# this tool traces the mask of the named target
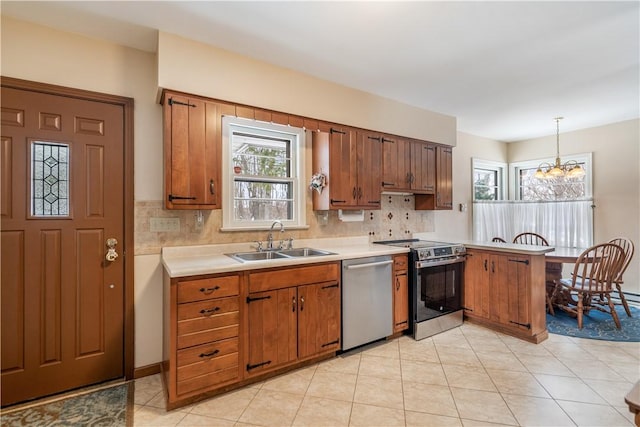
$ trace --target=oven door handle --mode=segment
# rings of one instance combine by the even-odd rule
[[[348,265],[344,267],[344,268],[348,270],[357,269],[368,268],[372,267],[388,265],[393,263],[393,259],[388,261],[384,261],[369,263],[352,265]]]
[[[454,259],[450,259],[439,261],[417,261],[415,264],[416,268],[423,268],[435,266],[439,266],[460,263],[465,262],[465,257],[457,257]]]

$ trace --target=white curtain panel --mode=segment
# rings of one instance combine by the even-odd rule
[[[527,202],[521,201],[477,201],[473,203],[473,235],[475,241],[490,241],[495,237],[500,237],[510,243],[517,234],[524,232],[534,232],[545,237],[551,246],[566,247],[578,247],[585,248],[593,245],[593,199],[584,199],[583,200]]]

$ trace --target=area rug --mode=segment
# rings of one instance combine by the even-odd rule
[[[133,381],[55,401],[27,407],[24,409],[3,411],[0,415],[1,427],[44,426],[58,426],[125,427],[133,425]]]
[[[611,315],[597,310],[591,310],[589,314],[583,316],[583,330],[578,329],[577,323],[577,319],[560,310],[555,310],[555,316],[546,314],[547,328],[550,333],[581,338],[614,341],[640,342],[640,309],[632,306],[630,308],[633,317],[628,317],[622,306],[616,306],[616,310],[621,323],[621,330],[616,329],[615,324]]]

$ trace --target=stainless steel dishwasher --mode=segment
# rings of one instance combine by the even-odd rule
[[[392,259],[390,255],[354,259],[342,261],[342,350],[346,350],[392,335]]]

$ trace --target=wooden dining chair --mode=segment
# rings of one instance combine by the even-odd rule
[[[524,232],[515,236],[512,243],[532,245],[549,246],[548,241],[542,236],[536,233],[532,232]]]
[[[613,318],[617,329],[622,328],[611,296],[614,280],[618,277],[625,260],[624,250],[620,246],[610,243],[603,243],[591,247],[582,252],[576,261],[570,278],[557,280],[551,299],[554,306],[576,317],[579,329],[583,328],[583,315],[588,313],[592,308],[610,314]]]
[[[546,271],[546,294],[547,310],[551,315],[555,315],[553,305],[551,299],[551,295],[554,291],[555,285],[551,278],[555,273],[557,271],[562,269],[562,265],[557,263],[546,263],[545,269]],[[524,232],[515,236],[512,243],[530,245],[549,246],[548,241],[542,236],[533,232]],[[553,273],[549,273],[549,271],[553,271]]]
[[[492,240],[492,242],[494,242],[507,243],[506,240],[500,237],[494,237]]]
[[[609,241],[609,243],[615,244],[619,246],[624,250],[625,254],[624,262],[622,268],[617,276],[613,282],[622,304],[628,317],[632,317],[629,307],[623,292],[622,291],[621,286],[623,283],[623,276],[630,263],[631,259],[633,258],[634,252],[634,246],[633,242],[629,239],[625,238],[616,238]]]

